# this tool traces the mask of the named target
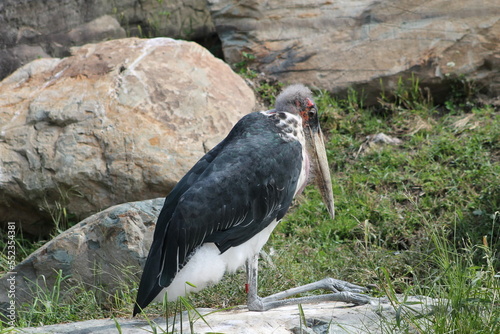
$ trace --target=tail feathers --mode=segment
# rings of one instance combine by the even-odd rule
[[[159,247],[153,242],[142,275],[136,299],[134,306],[133,316],[140,312],[151,303],[156,296],[162,291],[163,287],[160,286],[158,277],[161,271],[160,264],[160,259],[161,259]]]
[[[140,288],[144,285],[142,284],[140,286],[134,306],[133,315],[134,316],[139,313],[152,302],[155,297],[160,293],[163,288],[157,284],[157,280],[154,280],[156,284],[154,286],[150,287],[149,293],[144,293],[145,287],[142,289]]]

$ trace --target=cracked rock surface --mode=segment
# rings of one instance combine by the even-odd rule
[[[225,137],[234,124],[244,115],[252,111],[255,101],[254,93],[239,76],[226,64],[195,43],[164,38],[148,39],[128,38],[87,45],[73,50],[73,55],[63,59],[45,58],[34,61],[19,69],[0,83],[0,208],[0,224],[14,220],[26,232],[33,234],[46,234],[50,232],[50,211],[57,202],[78,220],[115,204],[165,196],[175,184],[204,153]]]
[[[457,0],[452,2],[445,0],[344,0],[334,1],[294,0],[286,1],[276,0],[247,2],[235,0],[208,0],[209,6],[215,26],[222,42],[225,58],[230,63],[237,63],[243,59],[244,52],[255,56],[252,65],[259,71],[285,82],[299,82],[336,93],[344,93],[351,86],[368,98],[366,103],[373,104],[381,92],[381,81],[386,92],[396,88],[401,76],[405,80],[415,75],[423,87],[429,87],[435,101],[441,103],[450,89],[447,78],[463,75],[469,80],[475,80],[490,97],[496,98],[500,92],[500,77],[498,69],[500,64],[500,7],[497,0]]]
[[[194,323],[193,329],[195,333],[217,333],[250,334],[272,333],[277,334],[347,334],[378,333],[389,325],[397,332],[406,332],[407,326],[403,320],[396,326],[396,309],[386,301],[381,300],[379,304],[373,305],[353,306],[338,302],[302,305],[306,323],[301,323],[299,310],[298,306],[287,306],[263,312],[250,312],[244,307],[238,307],[232,310],[214,312],[208,309],[199,309],[205,320],[197,319]],[[77,334],[90,333],[99,334],[112,333],[117,331],[115,323],[112,319],[101,319],[65,324],[23,329],[20,333],[72,333]],[[425,329],[424,320],[416,320],[418,316],[432,311],[433,306],[438,305],[438,301],[424,297],[408,297],[399,307],[399,316],[412,318],[420,327]],[[147,333],[152,331],[152,327],[146,320],[121,318],[117,320],[123,334]],[[153,319],[153,325],[165,330],[167,325],[164,318]],[[181,324],[177,322],[167,330],[181,333]],[[187,319],[182,325],[183,332],[191,332],[189,323]],[[182,319],[189,318],[186,313]]]

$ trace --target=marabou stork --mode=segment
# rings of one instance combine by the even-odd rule
[[[142,276],[133,313],[135,315],[155,299],[160,301],[166,291],[168,300],[173,300],[188,292],[201,290],[208,285],[220,281],[225,272],[233,272],[245,263],[247,268],[248,298],[248,310],[262,311],[287,304],[334,300],[360,304],[369,302],[369,297],[358,293],[366,291],[363,287],[330,278],[262,298],[257,295],[257,265],[259,252],[268,239],[270,234],[288,210],[294,197],[301,193],[306,185],[311,171],[319,188],[330,215],[334,217],[334,204],[329,170],[315,103],[310,90],[301,84],[287,87],[277,98],[274,110],[251,113],[243,117],[233,128],[225,139],[200,159],[167,196],[157,222],[152,243]],[[287,298],[314,289],[330,289],[332,293],[322,295],[294,298]]]

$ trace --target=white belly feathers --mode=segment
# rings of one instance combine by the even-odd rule
[[[270,235],[278,223],[278,221],[274,221],[267,227],[248,241],[236,247],[232,247],[222,254],[214,243],[205,243],[197,250],[187,263],[177,274],[171,284],[158,295],[154,300],[157,301],[162,301],[166,292],[169,301],[173,301],[187,293],[199,291],[208,286],[218,283],[226,272],[230,273],[234,272],[245,263],[247,259],[259,253],[262,248],[267,241]]]

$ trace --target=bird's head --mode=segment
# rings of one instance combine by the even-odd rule
[[[314,180],[320,191],[324,202],[332,218],[334,218],[334,201],[331,182],[331,178],[323,139],[323,135],[320,127],[317,109],[316,105],[313,100],[313,95],[310,89],[300,84],[295,84],[284,89],[278,96],[276,100],[275,108],[277,112],[282,111],[300,115],[302,119],[302,123],[306,140],[307,149],[311,162],[312,171],[314,175]]]
[[[318,123],[316,106],[313,100],[313,95],[310,89],[300,84],[296,84],[287,87],[277,96],[275,107],[276,111],[282,111],[300,115],[303,121],[303,126],[316,126]]]

